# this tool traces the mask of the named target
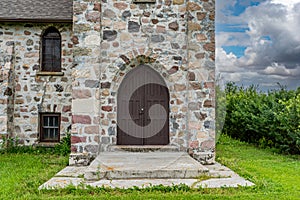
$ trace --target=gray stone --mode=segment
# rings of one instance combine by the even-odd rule
[[[93,144],[95,145],[88,144],[90,145],[86,145],[84,148],[85,152],[89,152],[93,157],[92,157],[94,160],[94,156],[98,151],[99,145],[97,144]]]
[[[128,24],[128,32],[139,32],[140,31],[140,27],[139,23],[133,21],[129,21]]]
[[[178,43],[171,43],[172,50],[173,49],[179,49],[180,47]]]
[[[163,42],[165,40],[164,36],[160,35],[152,35],[151,38],[151,42],[156,43]]]
[[[211,121],[205,121],[204,123],[204,127],[207,129],[213,128],[213,122]]]
[[[113,30],[114,31],[108,30],[104,30],[103,33],[103,40],[112,41],[116,39],[117,37],[117,31]]]
[[[177,123],[173,123],[173,127],[174,129],[178,129],[179,128],[179,124]]]
[[[127,19],[125,18],[131,17],[131,12],[129,11],[124,11],[122,14],[122,18]]]
[[[94,88],[98,88],[99,86],[99,81],[97,80],[86,80],[85,83],[85,87]]]
[[[14,41],[10,41],[6,42],[7,47],[8,46],[10,46],[14,45]]]
[[[109,127],[108,131],[108,135],[113,136],[111,135],[115,135],[115,128],[113,127]]]
[[[110,142],[110,138],[108,137],[101,137],[101,143],[104,144],[109,144]]]

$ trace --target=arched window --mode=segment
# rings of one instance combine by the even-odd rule
[[[59,32],[56,28],[52,27],[46,29],[43,34],[42,37],[42,54],[41,71],[50,72],[60,72],[61,70],[61,36]]]

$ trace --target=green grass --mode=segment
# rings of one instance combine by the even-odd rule
[[[30,199],[35,196],[39,193],[37,189],[43,182],[47,181],[50,177],[54,175],[67,164],[68,160],[66,157],[53,156],[49,154],[37,155],[23,153],[21,154],[0,154],[0,199]]]
[[[85,190],[72,187],[65,189],[50,191],[37,191],[38,186],[50,178],[57,172],[65,166],[67,162],[67,157],[60,157],[51,155],[11,154],[0,154],[0,199],[243,199],[300,199],[300,156],[291,156],[279,155],[270,150],[262,150],[248,144],[231,139],[223,135],[219,140],[217,147],[217,161],[221,162],[237,172],[242,176],[255,183],[255,187],[242,188],[203,189],[193,190],[185,186],[173,187],[167,187],[157,186],[152,188],[141,190],[136,188],[129,190],[116,189],[116,190],[100,188],[97,189],[89,188]]]

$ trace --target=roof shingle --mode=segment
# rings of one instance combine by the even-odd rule
[[[14,21],[35,22],[72,22],[73,2],[72,0],[0,0],[0,21]]]

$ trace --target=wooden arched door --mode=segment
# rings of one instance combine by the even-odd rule
[[[130,71],[124,78],[118,90],[117,107],[117,145],[165,145],[169,144],[169,91],[163,79],[158,72],[146,65],[141,65]]]

